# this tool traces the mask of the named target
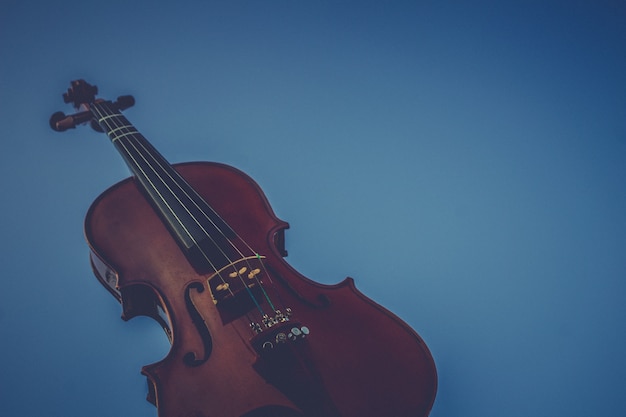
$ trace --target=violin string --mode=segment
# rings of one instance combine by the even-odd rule
[[[162,171],[174,184],[195,206],[212,225],[239,254],[241,258],[246,260],[248,268],[252,269],[244,254],[240,250],[226,235],[219,227],[203,210],[198,204],[186,191],[184,187],[180,184],[181,178],[174,178],[166,168],[160,165],[159,161],[154,158],[150,152],[141,142],[135,143],[130,142],[134,149],[141,155],[143,159],[157,176],[170,193],[180,204],[202,231],[212,242],[220,252],[229,262],[228,266],[232,268],[233,272],[230,276],[239,278],[239,280],[246,289],[250,296],[261,313],[264,314],[252,292],[248,287],[243,276],[239,272],[236,266],[236,262],[219,246],[217,242],[179,198],[174,190],[170,187],[144,155],[150,155],[152,160],[157,164]],[[199,245],[199,250],[203,253],[204,257],[210,262],[214,270],[216,269],[213,265],[209,258]],[[220,271],[216,271],[223,283],[225,279],[221,276]],[[144,149],[145,153],[141,153],[137,147],[137,145]],[[233,293],[229,288],[231,295]]]
[[[222,235],[230,244],[243,258],[251,271],[252,267],[249,262],[249,257],[245,257],[241,251],[225,234],[213,221],[187,192],[180,184],[179,180],[177,178],[173,178],[169,171],[164,167],[160,163],[145,146],[141,141],[138,141],[139,145],[144,149],[146,155],[150,155],[154,162],[160,165],[161,170],[168,176],[173,183],[177,186],[205,217]],[[178,199],[181,206],[185,208],[189,214],[203,231],[213,242],[215,245],[215,242],[210,235],[195,218],[184,205],[163,179],[154,168],[141,152],[137,149],[136,144],[131,143],[131,144],[161,181],[170,191],[174,197]],[[234,231],[233,231],[238,239],[246,246],[248,250],[255,255],[268,278],[269,283],[273,284],[271,277],[260,257],[250,246],[245,240]],[[253,278],[263,293],[263,295],[273,311],[277,311],[275,306],[265,289],[263,284],[260,281],[257,274],[253,274]],[[207,204],[207,206],[213,213],[217,217],[226,224],[226,223],[212,207]],[[135,128],[131,125],[128,126],[124,125],[111,130],[115,131],[130,127]],[[202,199],[193,188],[190,188],[198,199]],[[232,260],[216,245],[227,259],[232,262]],[[238,276],[238,272],[233,264],[234,274]],[[243,277],[239,277],[242,281],[242,285],[245,285],[248,290],[247,285],[243,281]],[[140,133],[138,132],[130,132],[130,137],[133,138],[133,133]],[[212,264],[206,255],[203,252],[204,257]],[[220,274],[220,279],[224,281],[223,277]],[[187,232],[192,239],[191,233],[187,231]],[[260,308],[259,309],[262,315],[264,314]],[[178,217],[176,216],[179,222],[182,223]],[[253,295],[250,291],[250,294],[253,298]],[[116,116],[121,117],[121,114]],[[173,209],[169,208],[172,212]],[[254,300],[257,305],[259,304]],[[122,135],[126,137],[126,134]],[[214,265],[213,268],[215,270]]]
[[[143,154],[137,147],[137,144],[128,139],[128,144],[133,147],[156,176],[176,199],[207,236],[233,265],[236,275],[239,276],[242,283],[249,293],[262,316],[265,316],[258,302],[236,269],[233,262],[228,256],[216,243],[209,233],[182,202],[151,163],[146,159],[145,154],[150,155],[153,160],[159,167],[186,196],[206,218],[222,235],[230,244],[244,259],[246,258],[241,251],[226,235],[204,211],[193,198],[189,195],[176,178],[173,178],[169,171],[159,164],[160,163],[145,146],[141,141],[137,141],[139,145],[144,150]],[[130,128],[135,128],[131,125],[118,125],[114,122],[116,117],[121,117],[121,114],[115,114],[111,113],[102,118],[103,113],[98,117],[106,124],[110,134],[115,131],[128,130],[115,138],[133,160],[138,169],[140,169],[153,188],[178,222],[199,249],[204,257],[209,263],[214,271],[218,272],[216,268],[207,255],[198,244],[192,233],[188,230],[156,186],[146,175],[136,159],[130,153],[123,139],[132,138],[140,132],[130,132]],[[272,310],[277,311],[265,289],[263,285],[258,278],[256,273],[253,277],[261,289]],[[235,232],[236,237],[253,253],[256,255],[271,283],[271,276],[268,274],[264,264],[261,260],[259,255]],[[207,206],[219,219],[223,221],[219,215],[208,204]],[[226,283],[221,274],[219,276],[223,283]],[[248,267],[252,269],[247,258],[246,260]],[[232,296],[232,290],[226,285]],[[104,106],[100,106],[103,110],[107,110]],[[197,199],[201,197],[196,193]],[[114,123],[109,123],[110,119]]]
[[[148,177],[143,169],[133,155],[129,152],[127,147],[122,140],[126,137],[119,137],[115,139],[124,149],[127,155],[132,159],[136,166],[142,173],[146,179],[151,185],[159,197],[177,220],[180,225],[185,231],[189,237],[199,249],[201,253],[217,274],[222,283],[225,284],[225,288],[234,298],[234,294],[222,276],[217,270],[210,258],[197,243],[193,235],[188,230],[175,212],[161,193]],[[109,122],[112,116],[118,117],[122,115],[114,115],[109,111],[109,115],[99,119],[100,122],[104,122],[109,130],[109,131],[118,130],[131,127],[132,126],[116,126],[115,121],[113,121],[112,126]],[[248,288],[248,292],[260,313],[263,317],[263,311],[255,298]],[[139,151],[140,155],[156,175],[162,180],[156,171]],[[134,132],[128,132],[132,138]],[[252,321],[248,315],[247,313],[248,320]],[[106,111],[108,109],[104,108],[102,109]],[[134,146],[131,141],[130,145]],[[126,134],[122,134],[123,136],[127,136]]]
[[[198,243],[191,232],[187,228],[176,212],[171,206],[163,195],[160,190],[152,181],[148,176],[145,170],[141,166],[138,160],[133,156],[128,147],[124,142],[124,136],[131,135],[139,132],[125,132],[111,140],[117,141],[124,150],[128,156],[132,160],[136,167],[143,175],[146,180],[151,186],[163,203],[166,206],[190,239],[197,245]],[[122,126],[114,128],[109,124],[110,116],[117,116],[115,113],[100,119],[99,121],[106,124],[109,131],[109,133],[118,130],[126,128],[128,129],[131,126]],[[212,263],[210,259],[207,259],[214,271],[218,270]],[[158,175],[152,166],[148,165],[154,173]],[[140,154],[142,158],[147,164],[147,160]],[[133,146],[137,150],[133,144],[129,142],[128,145]]]
[[[158,189],[147,176],[146,173],[132,154],[128,150],[128,149],[122,140],[123,136],[136,133],[134,132],[125,132],[120,135],[112,139],[112,141],[116,141],[121,144],[129,158],[131,158],[138,170],[140,170],[146,179],[152,186],[155,191],[173,215],[179,222],[182,227],[191,239],[195,241],[193,237],[182,222],[163,196]],[[120,126],[113,128],[110,124],[111,116],[117,116],[117,114],[112,114],[102,117],[103,115],[99,108],[96,108],[99,114],[97,114],[99,123],[105,123],[109,131],[108,134],[112,134],[112,132],[126,128],[127,130],[132,126]],[[103,106],[102,110],[106,110]]]
[[[197,245],[197,242],[193,236],[179,217],[174,209],[170,205],[167,200],[162,194],[156,185],[148,178],[147,174],[133,155],[129,152],[128,148],[124,142],[122,137],[117,137],[115,139],[125,151],[129,158],[131,158],[138,170],[140,170],[146,180],[148,181],[163,203],[168,209],[191,240]],[[123,126],[112,128],[109,124],[110,116],[117,116],[112,114],[99,119],[99,122],[106,124],[110,132],[124,128]],[[216,273],[217,269],[208,256],[206,260],[207,260]],[[128,133],[135,133],[133,132],[125,132],[124,135]],[[98,115],[102,117],[102,114]],[[103,108],[102,110],[107,110]]]
[[[183,179],[176,174],[177,178],[173,177],[167,167],[163,167],[160,163],[145,146],[140,140],[138,145],[143,148],[146,154],[151,156],[151,158],[178,188],[192,203],[200,212],[214,227],[231,246],[245,261],[251,271],[253,268],[249,261],[249,257],[246,257],[239,248],[212,219],[180,183]],[[272,286],[273,281],[260,256],[235,230],[231,229],[239,241],[256,257],[269,281]],[[264,286],[258,278],[257,274],[253,274],[253,278],[261,290],[272,311],[276,311],[276,308]],[[221,221],[225,224],[228,223],[208,204],[204,200],[192,187],[188,187],[197,199],[205,202],[207,208]],[[234,263],[212,238],[208,232],[202,226],[195,217],[194,219],[204,232],[220,250],[225,257],[232,263]],[[176,197],[176,194],[170,188],[170,192]],[[238,272],[235,267],[233,272]],[[165,181],[160,178],[166,186]],[[187,210],[192,217],[194,216]],[[243,285],[247,285],[243,281]],[[156,172],[153,167],[153,171]],[[181,201],[181,205],[184,206]]]

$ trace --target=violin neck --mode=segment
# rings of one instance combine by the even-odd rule
[[[228,264],[222,246],[223,239],[233,238],[233,231],[180,175],[169,163],[128,120],[120,111],[114,109],[110,102],[98,102],[91,105],[90,109],[95,119],[110,139],[125,161],[134,176],[139,187],[160,216],[193,266],[200,271],[216,270]]]

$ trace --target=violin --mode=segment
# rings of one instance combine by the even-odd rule
[[[94,200],[83,223],[92,267],[99,282],[121,303],[123,321],[142,314],[159,322],[172,345],[166,357],[141,369],[148,381],[148,400],[157,407],[158,417],[426,417],[433,406],[437,387],[437,373],[432,355],[420,336],[396,316],[358,291],[351,277],[335,285],[320,284],[301,275],[286,262],[284,232],[290,225],[276,217],[264,193],[254,180],[236,168],[215,162],[194,162],[171,165],[121,113],[135,103],[133,96],[120,96],[115,102],[97,98],[97,87],[77,79],[62,97],[78,111],[70,116],[58,111],[50,117],[50,127],[60,132],[86,123],[107,135],[131,171],[133,176],[114,185]]]

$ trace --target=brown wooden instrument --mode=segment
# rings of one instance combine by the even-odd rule
[[[249,177],[233,167],[207,162],[170,165],[120,112],[135,103],[129,95],[112,102],[95,98],[97,89],[81,80],[74,82],[63,98],[81,111],[69,117],[58,111],[49,122],[58,132],[85,122],[107,133],[134,175],[110,188],[93,203],[85,219],[85,234],[91,249],[91,261],[96,277],[122,305],[124,321],[141,314],[153,318],[162,325],[172,345],[165,359],[142,368],[149,381],[148,400],[155,404],[161,417],[427,417],[435,399],[437,379],[433,358],[420,336],[397,317],[359,292],[350,277],[336,285],[322,285],[302,276],[285,261],[284,231],[289,225],[276,217],[260,187]]]

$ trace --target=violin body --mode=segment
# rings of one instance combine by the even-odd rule
[[[63,96],[65,103],[72,102],[79,112],[69,116],[57,111],[50,117],[50,127],[60,132],[89,122],[96,131],[106,133],[134,176],[115,185],[95,199],[85,218],[85,235],[91,250],[90,259],[96,277],[122,305],[124,321],[139,315],[151,317],[162,326],[172,346],[165,358],[141,369],[148,380],[148,398],[157,408],[159,417],[427,417],[434,401],[438,384],[434,360],[420,336],[396,316],[359,292],[350,277],[335,285],[322,285],[301,275],[285,261],[284,232],[289,225],[276,217],[260,187],[248,176],[231,166],[209,162],[171,165],[120,112],[134,104],[133,96],[121,96],[114,102],[96,99],[97,87],[77,79]]]
[[[248,176],[232,167],[215,163],[187,163],[173,167],[241,237],[264,256],[269,290],[293,311],[287,326],[279,323],[278,330],[264,331],[259,336],[250,331],[249,317],[255,306],[216,302],[207,274],[201,274],[190,265],[160,218],[133,179],[124,180],[102,194],[89,209],[85,222],[85,234],[91,248],[92,264],[97,277],[122,304],[125,321],[139,314],[153,317],[162,324],[171,341],[171,350],[163,360],[142,368],[149,381],[149,400],[157,405],[159,417],[412,417],[427,416],[434,402],[437,376],[433,359],[421,337],[397,317],[359,292],[350,277],[336,285],[322,285],[301,275],[284,260],[283,234],[288,225],[276,217],[259,186]],[[277,343],[280,331],[288,332],[294,322],[308,333],[297,340]]]

